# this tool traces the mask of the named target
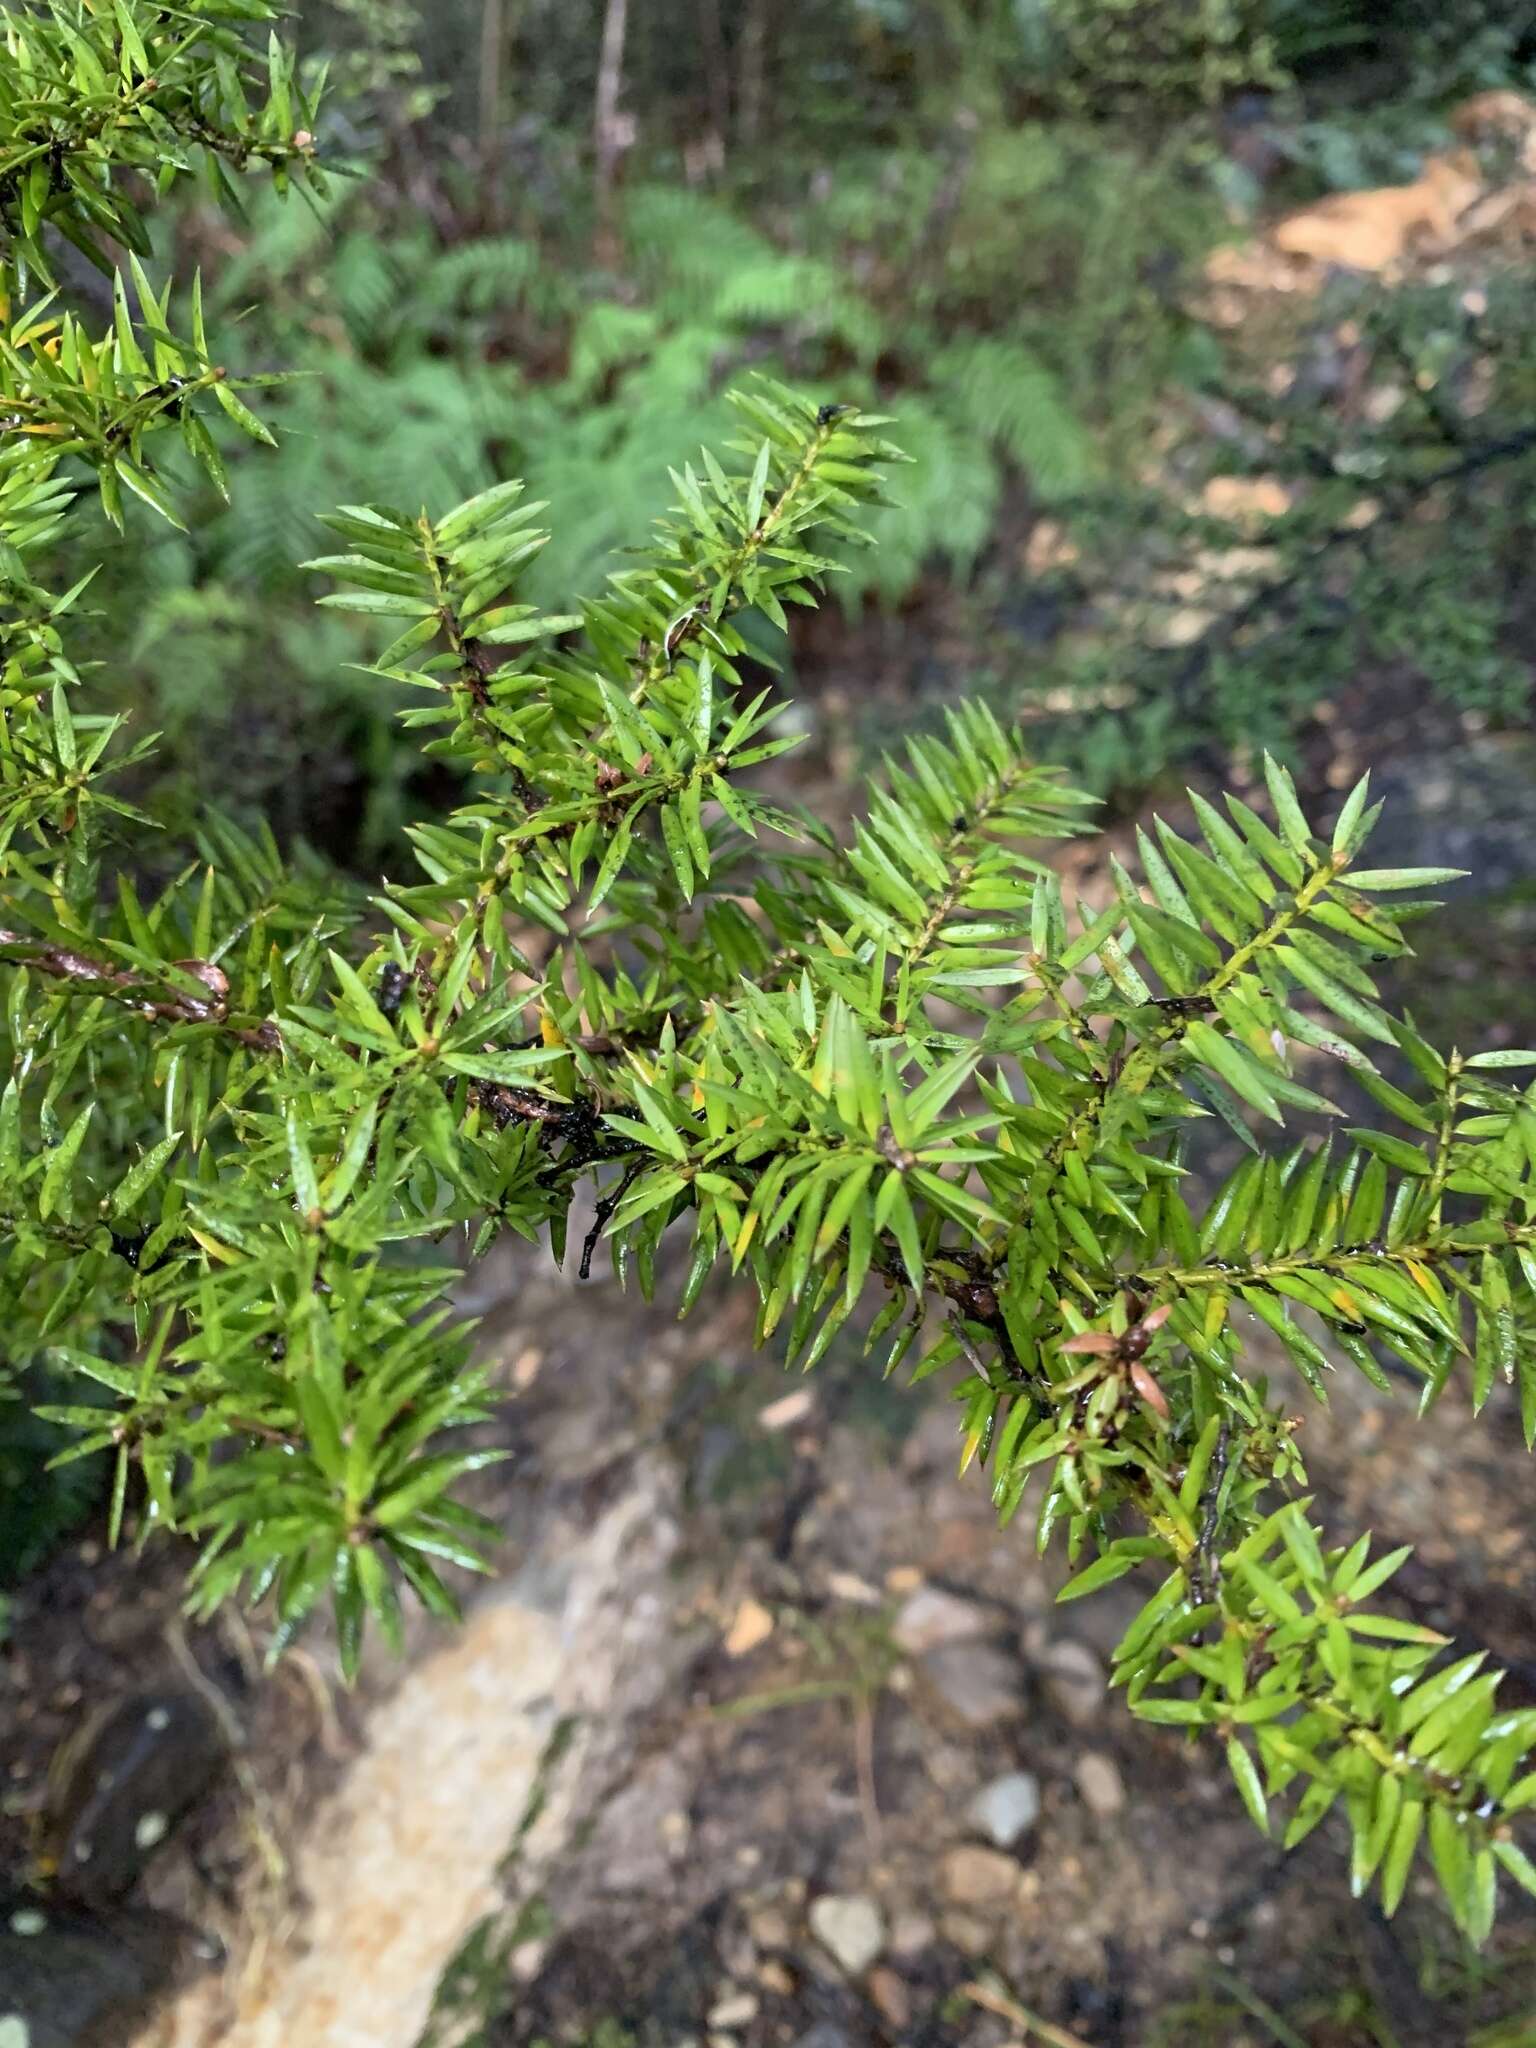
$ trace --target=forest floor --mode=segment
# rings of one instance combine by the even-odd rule
[[[524,1255],[495,1262],[486,1343],[512,1398],[494,1430],[511,1454],[481,1498],[508,1530],[500,1578],[478,1598],[461,1635],[422,1631],[404,1667],[373,1666],[356,1697],[332,1697],[324,1640],[262,1685],[242,1674],[239,1636],[204,1630],[190,1648],[246,1735],[240,1770],[197,1810],[146,1886],[146,1902],[223,1938],[227,1952],[139,2034],[126,2013],[80,2040],[189,2048],[533,2048],[998,2048],[1025,2041],[1105,2048],[1515,2047],[1536,2038],[1536,1916],[1514,1904],[1481,1960],[1459,1949],[1426,1885],[1391,1924],[1349,1896],[1341,1832],[1329,1822],[1289,1857],[1255,1835],[1216,1754],[1132,1722],[1104,1684],[1107,1654],[1144,1592],[1134,1578],[1080,1603],[1053,1605],[1064,1561],[1036,1559],[1026,1526],[1000,1532],[978,1476],[957,1477],[955,1423],[941,1388],[881,1383],[849,1346],[805,1380],[754,1356],[740,1299],[705,1305],[687,1325],[618,1297],[611,1281],[574,1285]],[[1519,1701],[1536,1699],[1529,1532],[1514,1413],[1498,1400],[1475,1425],[1459,1403],[1422,1428],[1407,1388],[1392,1399],[1342,1375],[1328,1411],[1295,1396],[1327,1525],[1418,1545],[1399,1582],[1406,1612],[1491,1651]],[[86,1700],[174,1684],[174,1553],[145,1579],[89,1548],[63,1556],[23,1594],[2,1702],[13,1781],[25,1784]]]

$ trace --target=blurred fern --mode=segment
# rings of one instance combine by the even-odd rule
[[[200,749],[221,725],[244,782],[230,793],[344,854],[377,855],[401,824],[410,773],[375,687],[347,670],[364,645],[355,627],[333,618],[315,627],[308,581],[292,569],[319,545],[311,507],[335,499],[443,508],[514,468],[564,509],[557,536],[528,575],[537,602],[593,587],[666,502],[666,475],[679,450],[730,432],[723,391],[744,366],[792,376],[841,401],[869,404],[899,391],[913,466],[895,503],[875,518],[880,549],[849,555],[843,600],[899,601],[929,564],[968,577],[986,550],[1010,476],[1043,504],[1068,498],[1097,473],[1094,437],[1106,408],[1130,421],[1169,357],[1147,338],[1177,326],[1137,278],[1149,214],[1120,206],[1116,233],[1092,225],[1112,193],[1130,185],[1128,159],[1067,144],[1037,128],[983,140],[965,180],[935,267],[923,256],[923,208],[937,202],[920,153],[904,146],[860,164],[846,189],[787,246],[726,195],[642,183],[627,197],[628,286],[600,294],[556,252],[511,233],[444,243],[418,220],[404,225],[337,185],[302,209],[261,203],[210,294],[219,318],[239,321],[247,354],[290,371],[268,400],[278,448],[236,453],[240,474],[229,505],[172,460],[177,487],[200,500],[187,533],[158,535],[150,553],[107,546],[100,632],[122,700],[144,708],[170,742],[157,770],[193,801]],[[1016,221],[997,227],[999,205],[1031,216],[1030,255],[1021,262]],[[241,688],[209,702],[209,675],[240,676]],[[1188,237],[1200,204],[1181,215],[1177,234]],[[1072,304],[1075,275],[1094,304]],[[118,619],[134,619],[125,651]]]

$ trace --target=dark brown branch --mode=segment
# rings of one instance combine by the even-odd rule
[[[117,968],[63,946],[31,941],[19,934],[0,929],[0,946],[21,953],[10,964],[24,966],[93,994],[103,994],[144,1016],[172,1023],[211,1023],[254,1050],[275,1052],[282,1042],[276,1021],[269,1017],[252,1026],[230,1021],[227,1007],[228,979],[214,962],[184,959],[171,964],[200,983],[209,992],[206,998],[181,990],[170,998],[153,994],[138,973]]]

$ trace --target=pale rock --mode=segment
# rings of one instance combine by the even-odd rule
[[[814,1392],[808,1388],[800,1388],[779,1398],[761,1410],[759,1416],[761,1426],[771,1431],[786,1429],[809,1416],[814,1409],[816,1400]]]
[[[1111,1758],[1099,1752],[1089,1752],[1079,1759],[1075,1774],[1078,1790],[1091,1811],[1102,1818],[1112,1817],[1123,1809],[1126,1797],[1123,1782],[1118,1768]]]
[[[974,1640],[993,1632],[993,1617],[976,1604],[932,1586],[922,1586],[905,1601],[893,1626],[892,1637],[900,1649],[916,1657],[951,1643]]]
[[[874,1901],[863,1896],[826,1895],[813,1902],[808,1915],[812,1933],[848,1976],[859,1977],[875,1961],[884,1948],[886,1931],[883,1916]]]
[[[1178,649],[1193,645],[1215,624],[1216,614],[1198,606],[1180,605],[1161,618],[1150,623],[1146,636],[1151,645],[1166,649]]]
[[[760,2000],[750,1991],[731,1991],[713,2006],[708,2015],[708,2023],[711,2029],[727,2029],[745,2027],[755,2018],[760,2008]]]
[[[967,1810],[967,1823],[1002,1849],[1010,1848],[1033,1827],[1040,1814],[1041,1798],[1038,1780],[1030,1771],[1015,1771],[999,1777],[978,1791]]]
[[[958,1907],[985,1909],[998,1907],[1011,1898],[1017,1887],[1019,1868],[1013,1859],[994,1850],[968,1844],[951,1849],[943,1858],[941,1874],[945,1895]]]
[[[985,1642],[949,1642],[923,1656],[921,1668],[928,1685],[955,1720],[974,1733],[984,1731],[1021,1717],[1025,1706],[1024,1676],[1017,1662],[1002,1648]]]
[[[1262,523],[1284,516],[1291,508],[1291,490],[1275,476],[1242,477],[1219,475],[1208,479],[1202,494],[1203,509],[1215,518]]]
[[[1099,1659],[1087,1644],[1071,1639],[1063,1639],[1046,1647],[1039,1659],[1041,1689],[1048,1703],[1074,1728],[1083,1728],[1092,1723],[1101,1711],[1105,1689],[1105,1677]]]

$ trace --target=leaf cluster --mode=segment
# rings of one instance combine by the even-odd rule
[[[1486,1935],[1500,1875],[1536,1891],[1517,1826],[1536,1789],[1536,1717],[1500,1706],[1497,1674],[1370,1602],[1402,1560],[1330,1545],[1312,1521],[1293,1421],[1255,1366],[1278,1348],[1320,1402],[1341,1363],[1381,1385],[1395,1363],[1431,1408],[1456,1385],[1478,1406],[1508,1381],[1536,1434],[1536,1090],[1519,1079],[1536,1054],[1443,1052],[1381,1002],[1372,966],[1402,954],[1444,871],[1370,867],[1361,856],[1378,811],[1362,781],[1324,834],[1271,760],[1265,810],[1191,795],[1193,832],[1156,822],[1090,901],[1069,897],[1047,855],[1089,804],[979,702],[887,757],[846,830],[769,800],[752,773],[786,746],[774,681],[747,634],[821,598],[898,460],[879,416],[761,379],[735,396],[736,441],[672,472],[673,510],[599,593],[552,614],[524,594],[545,535],[517,483],[495,484],[443,516],[355,504],[329,519],[342,549],[309,565],[382,641],[367,676],[469,793],[411,835],[417,871],[366,900],[216,816],[153,884],[143,821],[111,791],[134,746],[96,712],[65,645],[70,605],[12,577],[0,746],[6,1080],[0,1099],[0,1299],[13,1363],[63,1378],[43,1418],[74,1433],[59,1462],[111,1456],[111,1532],[182,1529],[200,1542],[192,1601],[270,1600],[278,1653],[327,1601],[350,1676],[370,1622],[398,1641],[404,1592],[446,1615],[495,1532],[471,1483],[497,1457],[490,1394],[448,1300],[454,1275],[510,1229],[589,1269],[605,1239],[620,1274],[692,1305],[717,1273],[754,1289],[760,1332],[809,1367],[852,1325],[891,1370],[950,1377],[962,1447],[1007,1521],[1031,1504],[1039,1545],[1065,1541],[1072,1599],[1136,1571],[1153,1585],[1115,1660],[1133,1712],[1219,1740],[1257,1824],[1285,1805],[1290,1840],[1340,1806],[1354,1836],[1354,1877],[1395,1905],[1422,1844],[1464,1929]],[[42,528],[71,534],[64,496],[4,500],[15,559]],[[1195,1170],[1201,1129],[1222,1126],[1246,1157],[1209,1199]],[[1334,1142],[1264,1140],[1294,1118],[1341,1119]],[[590,1184],[597,1212],[579,1249],[567,1242],[574,1195]],[[82,437],[66,480],[111,490]],[[97,355],[59,348],[63,376],[86,389]],[[139,284],[146,328],[159,329],[167,301]]]

